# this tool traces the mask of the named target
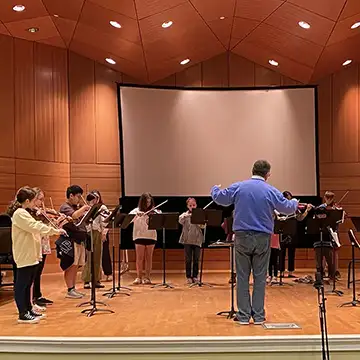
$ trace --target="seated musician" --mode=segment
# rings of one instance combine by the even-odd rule
[[[78,269],[85,264],[85,250],[84,243],[86,240],[86,230],[85,225],[78,227],[75,225],[70,223],[63,226],[68,232],[69,238],[60,237],[57,241],[58,256],[61,260],[60,265],[64,273],[64,277],[67,288],[66,298],[78,299],[83,297],[84,295],[76,290],[75,287]],[[68,187],[66,192],[67,200],[60,208],[60,212],[68,216],[72,217],[72,220],[79,221],[90,207],[87,204],[81,205],[83,190],[79,185],[73,185]]]

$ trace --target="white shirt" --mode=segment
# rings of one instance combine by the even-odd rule
[[[140,239],[151,239],[156,241],[157,239],[157,231],[155,230],[149,230],[148,228],[149,216],[147,215],[143,215],[145,216],[140,216],[135,218],[133,228],[133,240]],[[140,208],[134,208],[130,213],[130,214],[137,214],[142,212],[138,209]],[[155,210],[155,212],[159,213],[162,211]]]

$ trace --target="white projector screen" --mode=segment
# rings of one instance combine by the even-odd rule
[[[315,88],[311,87],[280,89],[228,90],[202,90],[164,89],[129,87],[120,87],[120,92],[123,174],[123,196],[138,196],[144,192],[150,192],[154,196],[208,196],[212,185],[219,184],[226,187],[233,183],[250,177],[253,163],[259,159],[267,159],[272,166],[269,182],[281,191],[288,190],[297,195],[312,196],[317,195]]]

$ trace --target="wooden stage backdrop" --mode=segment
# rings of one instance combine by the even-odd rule
[[[66,187],[72,183],[99,189],[110,206],[116,204],[120,194],[120,168],[116,82],[135,83],[138,81],[86,58],[59,48],[0,35],[0,97],[1,121],[0,144],[0,206],[3,211],[12,199],[17,188],[24,185],[39,186],[45,190],[47,196],[51,196],[57,208],[63,200]],[[360,176],[359,117],[359,65],[354,65],[322,80],[319,85],[319,135],[321,190],[334,190],[338,198],[348,189],[352,191],[343,204],[351,215],[360,215]],[[225,53],[216,57],[195,65],[156,83],[163,86],[192,86],[215,87],[293,85],[297,82],[231,53]],[[226,251],[213,252],[206,265],[210,268],[228,269],[228,255]],[[313,267],[313,250],[298,250],[297,255],[297,267]],[[174,250],[170,255],[169,267],[175,269],[183,268],[183,252]],[[346,245],[340,249],[340,263],[343,267],[350,259],[350,247]],[[48,260],[47,269],[59,269],[53,256]],[[156,254],[155,269],[161,265]],[[347,242],[346,235],[342,234],[343,243]]]

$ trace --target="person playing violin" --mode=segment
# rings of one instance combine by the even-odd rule
[[[157,231],[148,229],[149,216],[144,214],[155,207],[154,200],[150,193],[143,193],[140,197],[137,208],[133,209],[130,213],[136,215],[133,221],[133,241],[135,242],[136,256],[136,266],[137,276],[133,283],[134,285],[145,284],[151,284],[151,280],[150,278],[152,267],[152,261],[153,253],[157,239]],[[143,279],[143,267],[145,261],[145,276]],[[155,212],[160,213],[161,211],[156,209]]]

